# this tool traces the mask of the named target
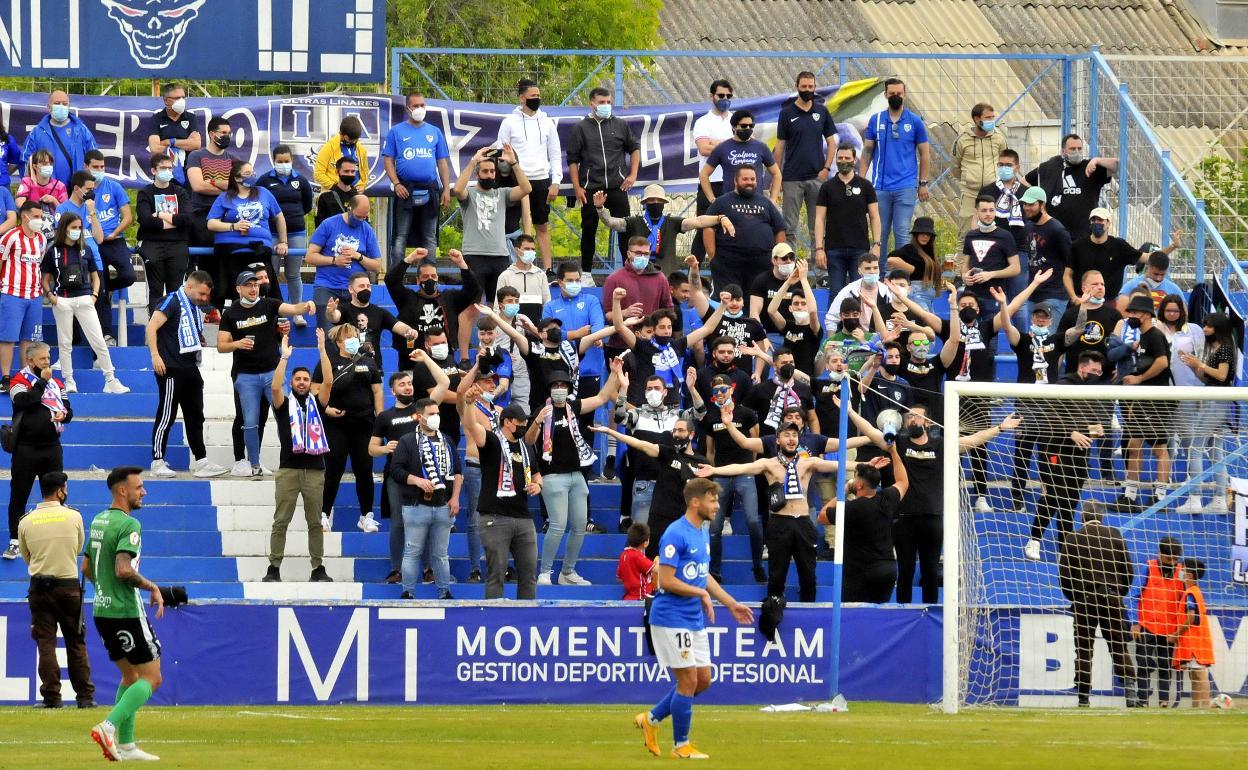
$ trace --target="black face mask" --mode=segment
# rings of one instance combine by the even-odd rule
[[[83,202],[87,201],[94,200],[95,196],[94,191],[83,192],[82,197]]]
[[[736,368],[736,362],[722,363],[716,360],[713,365],[716,370],[722,372],[729,372]]]
[[[904,98],[900,95],[892,95],[887,98],[889,106],[892,110],[897,110],[901,108],[904,102]]]
[[[413,400],[411,396],[395,395],[395,402],[401,407],[406,407],[411,404]]]
[[[422,291],[427,294],[432,295],[437,293],[438,283],[436,279],[428,279],[420,283]]]
[[[959,318],[962,323],[968,325],[974,323],[978,317],[978,311],[972,307],[964,307],[959,310]]]
[[[229,147],[231,138],[228,134],[223,136],[221,135],[213,136],[213,141],[216,147],[223,149]]]
[[[371,298],[371,289],[365,289],[357,292],[356,295],[356,299],[360,304],[367,305]]]
[[[654,344],[660,347],[665,347],[671,343],[672,337],[669,335],[659,335],[655,334],[652,340]]]
[[[813,101],[815,94],[816,93],[812,90],[808,91],[799,91],[798,96],[801,100],[808,103]]]
[[[778,375],[781,380],[788,380],[794,376],[795,367],[793,363],[787,363],[778,367]]]
[[[901,370],[901,363],[885,363],[883,366],[884,371],[891,376],[897,376]]]
[[[737,138],[743,141],[750,139],[753,133],[753,128],[739,128],[734,131]]]
[[[545,332],[546,337],[548,341],[554,344],[558,344],[562,342],[563,338],[563,333],[561,328],[556,327],[550,329]]]
[[[922,425],[912,424],[907,429],[907,434],[909,438],[914,439],[920,438],[925,434],[925,429]]]
[[[852,333],[860,327],[860,319],[856,318],[843,318],[841,321],[841,329],[847,333]]]
[[[525,100],[525,104],[526,108],[532,111],[536,111],[541,107],[542,102],[540,97],[533,97]]]
[[[1134,329],[1138,329],[1142,327],[1142,320],[1138,318],[1127,318],[1127,323],[1130,327]]]
[[[665,204],[661,203],[650,203],[645,205],[645,209],[647,214],[652,221],[657,220],[663,216]]]
[[[344,187],[353,187],[355,183],[355,176],[340,175],[338,178],[340,183]]]
[[[497,180],[493,178],[485,179],[487,178],[479,178],[477,182],[478,189],[489,190],[495,188],[497,185]]]
[[[672,444],[677,450],[682,452],[688,448],[690,444],[690,440],[686,438],[682,440],[678,439],[673,439]]]

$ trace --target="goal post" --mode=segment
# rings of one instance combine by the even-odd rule
[[[1232,513],[1226,505],[1227,474],[1243,478],[1248,445],[1248,389],[1231,387],[1162,387],[1107,385],[1021,384],[952,381],[945,383],[943,425],[943,590],[942,711],[952,714],[970,705],[1075,705],[1079,673],[1073,663],[1071,604],[1062,591],[1058,563],[1066,532],[1079,529],[1080,513],[1094,499],[1105,523],[1122,533],[1131,565],[1118,571],[1137,576],[1156,555],[1159,539],[1172,536],[1183,544],[1185,556],[1201,559],[1206,569],[1200,585],[1209,606],[1248,612],[1248,586],[1231,577]],[[1115,705],[1149,682],[1145,668],[1128,665],[1143,656],[1138,644],[1122,643],[1111,653],[1104,638],[1095,638],[1090,676],[1093,705]],[[974,458],[957,440],[1000,422],[1012,412],[1022,415],[1022,426],[989,440]],[[1116,560],[1095,557],[1097,574]],[[1236,693],[1245,683],[1227,681],[1222,690]],[[1156,672],[1157,692],[1170,685]],[[1122,671],[1136,673],[1128,683]]]

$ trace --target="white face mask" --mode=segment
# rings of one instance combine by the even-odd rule
[[[185,112],[187,106],[187,102],[185,98],[178,98],[172,105],[173,112],[180,114]]]
[[[794,271],[795,267],[794,263],[788,262],[790,263],[781,263],[778,267],[778,272],[781,277],[789,277]]]
[[[531,249],[525,249],[520,252],[521,262],[526,265],[532,265],[536,258],[536,251]]]
[[[432,432],[437,432],[440,428],[440,414],[432,414],[434,415],[429,415],[424,418],[426,428]]]
[[[426,107],[417,107],[410,110],[410,114],[413,121],[419,123],[424,121],[427,111]]]
[[[449,343],[439,343],[431,346],[430,353],[433,358],[440,360],[445,359],[449,354]]]
[[[569,391],[567,388],[553,388],[550,392],[552,402],[557,405],[561,405],[566,402]]]
[[[793,319],[796,325],[801,326],[805,326],[809,323],[810,317],[809,311],[793,311]]]
[[[645,393],[646,400],[649,405],[656,408],[662,404],[664,400],[664,395],[662,391],[654,390],[647,390]]]
[[[77,242],[81,237],[82,233],[82,229],[70,229],[66,231],[66,235],[69,241],[73,242]]]
[[[829,370],[828,372],[830,380],[833,382],[838,383],[842,381],[845,373],[842,371],[833,370]]]

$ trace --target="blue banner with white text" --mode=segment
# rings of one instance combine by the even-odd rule
[[[223,79],[237,80],[382,83],[385,79],[386,7],[382,0],[11,0],[0,7],[0,76],[96,78]]]

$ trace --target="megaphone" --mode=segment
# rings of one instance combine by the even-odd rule
[[[895,409],[887,409],[881,411],[877,417],[876,424],[878,429],[882,432],[887,443],[892,444],[901,428],[903,420],[901,413]]]

